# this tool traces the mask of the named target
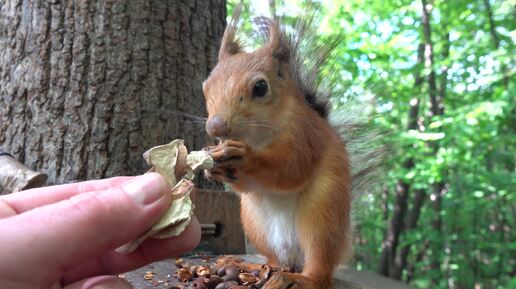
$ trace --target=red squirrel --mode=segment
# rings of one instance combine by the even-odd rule
[[[327,115],[327,104],[313,96],[317,89],[312,83],[304,83],[303,59],[298,59],[299,45],[285,33],[277,20],[259,18],[266,37],[265,45],[252,52],[245,52],[236,37],[236,20],[229,24],[224,33],[218,57],[218,62],[203,85],[208,115],[206,129],[209,135],[220,140],[219,144],[211,149],[211,154],[215,161],[215,167],[205,173],[209,178],[227,183],[241,198],[241,219],[245,232],[250,240],[273,266],[286,265],[295,267],[299,273],[277,273],[264,285],[265,289],[293,288],[312,289],[331,288],[334,269],[351,251],[351,185],[352,181],[348,156],[345,145],[336,131],[329,123]]]

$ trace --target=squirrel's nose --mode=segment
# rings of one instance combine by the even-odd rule
[[[207,121],[206,128],[208,134],[213,137],[223,137],[228,135],[229,133],[229,129],[226,122],[220,117],[220,116],[216,115]]]

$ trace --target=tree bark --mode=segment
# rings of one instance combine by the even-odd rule
[[[177,1],[156,0],[78,1],[8,0],[0,3],[0,130],[0,147],[31,168],[48,174],[50,183],[57,183],[122,175],[132,175],[144,172],[147,168],[141,154],[148,148],[182,137],[190,149],[200,149],[207,142],[204,128],[178,112],[201,116],[204,114],[204,99],[201,88],[202,82],[216,63],[218,46],[225,25],[226,9],[224,0],[205,1],[201,0]]]

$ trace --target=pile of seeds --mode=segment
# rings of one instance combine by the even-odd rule
[[[203,265],[188,265],[181,258],[176,261],[177,270],[174,275],[181,283],[175,286],[179,288],[214,289],[257,289],[261,288],[274,272],[292,272],[292,268],[288,267],[275,268],[268,265],[262,265],[261,268],[257,265],[251,266],[243,262],[238,260],[229,263],[217,261],[215,266]],[[256,267],[256,269],[248,269],[251,267]]]

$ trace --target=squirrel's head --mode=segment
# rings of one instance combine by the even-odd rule
[[[302,98],[302,94],[291,79],[290,52],[288,40],[284,36],[277,22],[266,18],[259,18],[268,38],[263,46],[252,52],[244,52],[236,37],[236,25],[229,25],[224,34],[219,52],[218,61],[207,80],[203,84],[203,90],[206,100],[208,115],[206,129],[209,135],[218,138],[227,138],[244,140],[253,147],[261,147],[266,145],[271,141],[274,134],[283,128],[283,124],[288,121],[291,111],[290,107],[295,102],[295,98]]]

